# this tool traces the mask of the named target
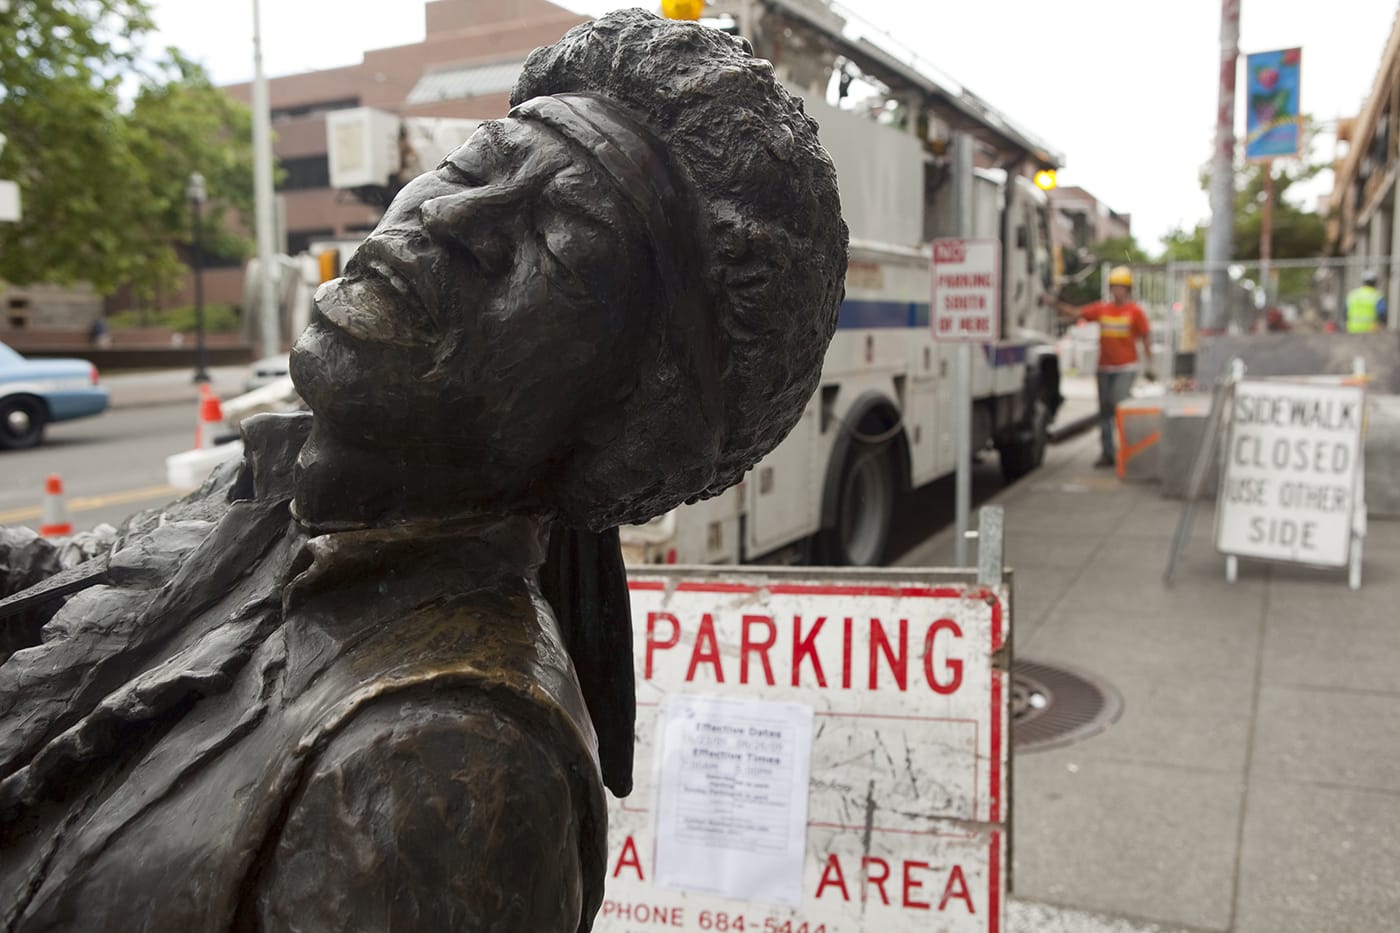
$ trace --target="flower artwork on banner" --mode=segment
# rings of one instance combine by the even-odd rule
[[[1301,143],[1300,106],[1300,78],[1301,48],[1291,48],[1248,55],[1246,60],[1247,80],[1247,103],[1245,156],[1247,160],[1265,160],[1298,155]]]

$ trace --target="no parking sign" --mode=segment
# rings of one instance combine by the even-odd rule
[[[1004,917],[1008,761],[1007,584],[981,587],[954,577],[896,572],[701,570],[691,568],[630,577],[638,706],[635,792],[610,806],[606,895],[594,928],[609,933],[667,929],[748,933],[888,933],[930,929],[1000,933]]]
[[[1000,241],[990,238],[947,238],[933,241],[933,281],[931,325],[935,339],[949,341],[994,342],[1000,339]]]

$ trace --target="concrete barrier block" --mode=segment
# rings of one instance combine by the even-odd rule
[[[1157,463],[1163,496],[1170,498],[1185,498],[1192,467],[1203,439],[1210,406],[1210,396],[1180,396],[1164,410]],[[1201,490],[1201,499],[1214,499],[1218,488],[1220,467],[1218,453],[1211,459]]]
[[[218,466],[226,462],[241,458],[243,451],[243,444],[240,440],[208,448],[194,449],[166,457],[167,481],[169,485],[181,489],[191,490],[199,488]]]
[[[1368,516],[1400,519],[1400,395],[1369,395],[1367,401],[1367,430],[1365,442],[1365,494]]]
[[[1400,393],[1400,331],[1383,331],[1369,334],[1337,334],[1315,333],[1243,335],[1225,335],[1203,338],[1196,364],[1197,383],[1203,387],[1212,386],[1226,375],[1231,360],[1237,357],[1245,362],[1247,377],[1322,375],[1347,375],[1352,372],[1353,360],[1359,356],[1364,360],[1371,390],[1386,394]]]

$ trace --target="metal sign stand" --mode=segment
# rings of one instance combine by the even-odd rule
[[[968,538],[971,489],[972,346],[968,343],[959,343],[957,351],[955,370],[957,419],[956,432],[955,519],[955,566],[968,567]],[[974,140],[969,134],[960,132],[953,135],[952,148],[957,226],[961,236],[970,237],[973,233],[973,188]]]
[[[1232,399],[1234,387],[1243,379],[1245,372],[1245,366],[1242,360],[1236,358],[1231,362],[1230,373],[1231,397]],[[1226,581],[1232,584],[1236,582],[1238,577],[1238,557],[1234,555],[1227,555],[1225,569]],[[1222,417],[1217,425],[1218,434],[1223,432],[1226,428],[1225,419]],[[1222,482],[1223,480],[1223,464],[1222,466]]]
[[[1166,586],[1170,586],[1178,558],[1191,531],[1195,508],[1212,457],[1220,452],[1220,437],[1225,420],[1224,413],[1233,400],[1235,386],[1244,374],[1244,363],[1236,358],[1231,364],[1229,377],[1215,386],[1210,411],[1193,463],[1185,495],[1185,499],[1171,547],[1163,581]],[[1231,557],[1227,561],[1227,578],[1231,574]]]
[[[1353,500],[1353,517],[1351,533],[1351,544],[1349,556],[1348,583],[1350,589],[1358,591],[1361,585],[1363,546],[1366,531],[1367,513],[1365,497],[1365,462],[1364,447],[1365,423],[1363,419],[1362,443]],[[1364,357],[1358,356],[1353,359],[1353,375],[1364,382],[1366,374]]]
[[[978,543],[978,582],[985,586],[998,586],[1003,582],[1004,568],[1004,507],[996,505],[989,505],[979,508],[979,528],[975,533]]]
[[[967,540],[968,536],[971,495],[971,470],[972,346],[968,343],[960,343],[957,348],[956,367],[956,403],[957,410],[956,445],[955,508],[955,567],[969,567]]]

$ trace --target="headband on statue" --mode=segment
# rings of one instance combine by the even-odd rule
[[[537,121],[563,136],[584,151],[611,182],[651,243],[668,314],[664,338],[676,359],[697,383],[702,417],[713,426],[722,415],[722,396],[710,305],[713,300],[700,275],[701,266],[695,244],[700,240],[698,210],[689,187],[674,169],[659,139],[625,109],[604,97],[584,92],[536,97],[512,108],[510,117]]]

